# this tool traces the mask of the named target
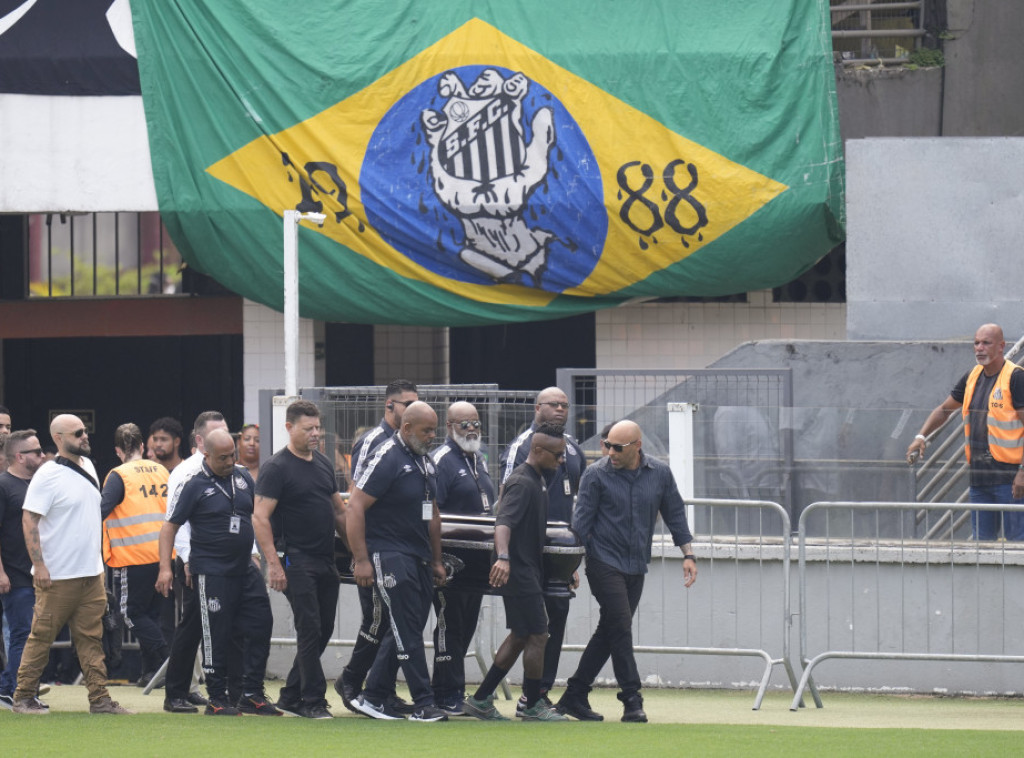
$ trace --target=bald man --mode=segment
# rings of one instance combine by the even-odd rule
[[[1024,374],[1016,364],[1004,359],[1005,343],[1002,327],[995,324],[985,324],[978,328],[974,338],[975,366],[961,378],[945,401],[933,410],[908,448],[905,459],[911,464],[924,455],[929,435],[940,427],[950,415],[959,409],[964,420],[966,457],[970,465],[969,500],[975,504],[1024,504]],[[1024,540],[1024,513],[977,510],[972,512],[972,534],[976,540],[994,540],[999,537],[1000,521],[1005,539],[1012,541]]]
[[[481,451],[483,430],[477,409],[470,402],[455,402],[448,408],[446,421],[447,437],[444,444],[431,453],[437,472],[437,502],[440,513],[470,516],[487,516],[493,513],[495,490],[487,469],[487,464]],[[434,596],[436,623],[434,634],[434,662],[432,676],[435,704],[451,715],[461,715],[465,694],[465,657],[476,630],[482,599],[481,594],[464,591],[450,591],[439,587]]]
[[[416,401],[406,407],[399,430],[376,449],[355,480],[346,515],[346,528],[354,564],[354,577],[359,587],[370,587],[391,613],[390,625],[367,677],[364,690],[352,703],[358,711],[374,719],[397,720],[405,717],[389,702],[399,667],[403,672],[413,700],[411,721],[434,722],[448,720],[445,712],[435,706],[425,655],[423,633],[429,614],[434,585],[443,586],[447,576],[441,561],[440,516],[435,500],[436,487],[434,463],[427,454],[439,423],[435,411],[424,402]]]
[[[58,449],[58,456],[40,467],[29,484],[23,506],[23,526],[27,551],[32,562],[33,583],[36,595],[31,632],[22,653],[12,711],[19,714],[44,715],[49,711],[36,698],[40,677],[48,659],[51,644],[65,623],[69,627],[87,687],[91,713],[123,715],[132,713],[112,700],[106,687],[107,674],[102,643],[102,619],[107,605],[102,558],[101,500],[99,483],[94,466],[88,456],[91,451],[87,430],[81,419],[71,414],[60,414],[51,421],[50,433]]]
[[[611,659],[624,710],[622,722],[647,722],[640,691],[641,682],[633,651],[632,620],[640,600],[651,554],[652,539],[659,514],[682,553],[683,587],[688,588],[696,581],[697,567],[683,501],[668,465],[643,453],[641,428],[627,419],[614,424],[603,444],[609,454],[584,472],[572,525],[586,548],[586,573],[591,592],[600,607],[599,622],[557,707],[561,712],[581,720],[600,721],[604,717],[591,709],[587,696],[605,663]]]
[[[171,556],[175,537],[182,524],[188,522],[191,527],[189,565],[201,620],[203,664],[209,700],[204,713],[214,716],[241,716],[243,703],[247,712],[265,716],[279,716],[283,714],[264,695],[264,679],[273,621],[266,585],[260,572],[251,559],[254,537],[252,522],[255,484],[247,469],[237,464],[234,440],[226,429],[216,428],[206,434],[202,464],[199,472],[182,486],[174,508],[163,525],[159,540],[160,568],[157,587],[166,596],[171,582]],[[240,700],[233,702],[228,696],[227,671],[231,648],[236,639],[243,639],[242,692]]]

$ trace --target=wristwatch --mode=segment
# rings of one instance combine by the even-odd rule
[[[501,554],[496,557],[496,560],[504,561],[508,562],[510,557],[506,554]]]
[[[691,554],[688,554],[683,556],[683,560],[690,559],[694,561],[696,564],[696,559],[695,555]]]

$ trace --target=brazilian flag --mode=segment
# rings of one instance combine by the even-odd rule
[[[457,326],[561,317],[644,298],[723,295],[776,286],[794,279],[844,238],[842,161],[826,0],[318,0],[135,0],[131,3],[157,195],[163,219],[187,262],[253,301],[282,308],[282,217],[286,209],[326,214],[322,227],[304,221],[299,232],[301,315],[329,321]]]

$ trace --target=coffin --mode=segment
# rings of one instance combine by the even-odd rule
[[[494,517],[442,514],[442,550],[450,578],[446,588],[453,591],[462,591],[478,594],[501,595],[500,591],[490,587],[488,579],[492,561],[494,526]],[[556,597],[574,597],[570,583],[584,556],[585,550],[576,535],[565,522],[548,522],[544,552],[544,595]],[[341,540],[336,540],[336,563],[343,583],[354,584],[350,552]]]

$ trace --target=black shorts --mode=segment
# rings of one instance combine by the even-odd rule
[[[543,595],[538,593],[526,595],[503,596],[506,618],[506,627],[518,636],[524,636],[542,634],[548,634],[548,618]]]

